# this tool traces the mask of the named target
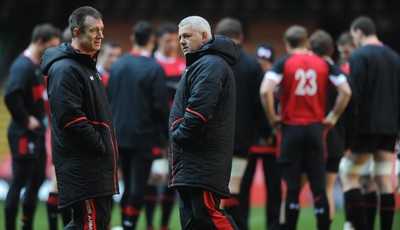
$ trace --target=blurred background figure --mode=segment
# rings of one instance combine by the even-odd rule
[[[262,43],[257,46],[255,50],[255,55],[259,64],[261,65],[264,74],[265,73],[271,69],[274,62],[275,56],[275,50],[271,45],[266,43]]]
[[[340,161],[344,153],[345,149],[350,147],[345,145],[345,129],[349,127],[345,126],[344,118],[350,120],[346,115],[346,109],[343,115],[339,118],[334,127],[326,131],[325,138],[325,150],[327,155],[325,165],[325,170],[326,189],[329,206],[330,221],[332,222],[335,214],[334,187],[337,179],[337,175]],[[334,47],[333,40],[330,34],[323,30],[316,30],[310,37],[310,47],[313,52],[323,58],[328,64],[337,74],[347,78],[343,72],[335,64],[331,58],[334,52]],[[338,94],[336,89],[328,87],[327,91],[326,110],[326,114],[328,114],[334,106]]]
[[[264,183],[267,193],[265,206],[266,208],[265,215],[266,213],[267,229],[271,230],[275,229],[279,229],[279,211],[281,203],[281,179],[280,170],[276,162],[276,156],[277,152],[276,145],[276,136],[265,115],[264,111],[262,111],[263,117],[259,122],[256,129],[253,143],[249,151],[248,162],[242,181],[240,190],[241,196],[241,205],[242,218],[244,229],[248,229],[249,222],[250,200],[250,191],[259,158],[262,162],[262,167],[264,178]],[[275,56],[275,52],[272,46],[266,43],[262,43],[256,47],[255,56],[262,69],[264,74],[272,68]],[[278,112],[278,97],[276,92],[276,104],[275,108]]]
[[[103,43],[100,52],[98,56],[97,63],[96,67],[102,79],[102,81],[105,87],[107,86],[109,78],[109,72],[113,63],[119,58],[122,52],[122,48],[118,42],[113,40],[110,40]]]
[[[224,35],[230,38],[238,45],[239,51],[239,60],[237,64],[232,67],[235,79],[236,87],[235,108],[235,134],[231,176],[229,186],[231,197],[222,203],[227,213],[231,215],[239,229],[246,229],[241,219],[242,211],[240,207],[241,197],[241,193],[240,189],[244,173],[248,162],[247,155],[253,140],[254,135],[260,120],[265,119],[258,91],[263,77],[263,72],[255,57],[251,56],[245,52],[243,45],[244,39],[243,26],[239,20],[232,18],[224,18],[216,24],[216,34]]]
[[[399,79],[400,69],[400,56],[388,46],[384,45],[377,35],[375,23],[370,17],[360,16],[353,20],[350,26],[350,33],[357,48],[349,57],[350,71],[349,78],[352,84],[352,88],[354,93],[357,124],[355,128],[355,135],[350,154],[342,159],[341,180],[344,192],[345,206],[348,217],[356,229],[368,229],[371,225],[367,217],[370,210],[365,209],[365,204],[361,186],[360,177],[362,169],[366,162],[373,157],[372,166],[372,176],[376,183],[379,195],[380,223],[381,229],[392,229],[395,202],[394,197],[394,188],[392,184],[393,155],[400,126],[400,102],[400,83]]]
[[[116,127],[117,136],[124,187],[124,191],[120,202],[121,210],[122,224],[124,229],[135,229],[145,200],[144,199],[153,159],[161,154],[160,146],[165,146],[167,143],[160,143],[160,139],[166,141],[168,140],[168,105],[166,93],[165,75],[162,66],[151,57],[152,52],[155,46],[155,32],[153,27],[148,21],[142,20],[133,25],[131,36],[131,40],[133,43],[131,51],[123,56],[112,65],[109,82],[106,89],[111,110]]]
[[[260,92],[265,110],[270,123],[282,132],[282,139],[279,145],[280,149],[280,155],[278,161],[282,170],[282,175],[287,185],[287,191],[285,207],[285,228],[290,229],[296,229],[300,209],[299,198],[301,186],[301,175],[304,171],[309,179],[314,201],[314,211],[317,221],[317,229],[330,229],[329,208],[325,186],[325,181],[324,130],[333,126],[346,107],[351,94],[350,88],[346,78],[333,70],[325,61],[308,50],[308,42],[307,31],[303,26],[293,25],[284,32],[284,39],[288,55],[280,59],[266,75],[261,85]],[[331,111],[326,115],[326,88],[330,85],[334,85],[338,92],[334,105]],[[274,103],[274,90],[277,85],[281,85],[280,101],[281,105],[280,116],[275,112]]]
[[[43,53],[47,48],[59,45],[61,38],[61,31],[50,24],[39,24],[33,29],[30,45],[25,49],[21,55],[17,57],[10,68],[8,81],[5,91],[5,102],[12,117],[8,130],[8,139],[12,157],[12,166],[13,178],[5,202],[5,226],[7,230],[12,230],[16,229],[16,218],[18,211],[21,188],[26,188],[23,200],[22,221],[23,229],[32,229],[34,215],[38,199],[38,191],[44,180],[46,175],[46,161],[45,134],[48,123],[44,102],[47,98],[43,76],[40,72],[39,62]]]
[[[339,37],[336,43],[340,58],[339,57],[339,62],[341,70],[348,75],[350,73],[349,58],[352,53],[356,48],[355,44],[352,37],[349,32],[345,31]]]
[[[154,58],[163,68],[166,76],[165,80],[167,89],[167,95],[169,110],[172,106],[176,91],[183,73],[186,67],[186,61],[179,56],[179,51],[178,28],[176,24],[172,23],[164,23],[156,30],[157,42],[157,49],[154,53]],[[167,146],[161,146],[161,153],[158,159],[154,160],[152,164],[150,176],[145,198],[147,229],[153,229],[153,217],[156,205],[158,201],[161,201],[161,208],[162,212],[161,217],[161,230],[167,230],[170,217],[175,199],[175,190],[168,188],[167,179],[168,170],[167,151]],[[162,143],[167,143],[167,140],[161,140]],[[162,135],[159,135],[161,139],[166,138]],[[162,193],[159,195],[159,191]]]

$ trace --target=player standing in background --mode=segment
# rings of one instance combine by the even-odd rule
[[[113,64],[110,74],[110,78],[106,89],[111,110],[115,122],[120,156],[120,162],[124,185],[124,192],[120,203],[121,209],[122,224],[124,229],[135,229],[144,203],[144,198],[152,164],[154,158],[160,154],[160,135],[164,135],[162,139],[166,141],[168,138],[168,107],[166,94],[165,75],[161,65],[154,60],[151,55],[155,45],[155,33],[151,24],[147,21],[141,20],[132,27],[131,39],[133,43],[132,50],[126,54]]]
[[[254,140],[248,155],[248,162],[243,176],[240,191],[241,195],[240,207],[241,211],[242,229],[248,229],[248,225],[250,206],[250,195],[251,187],[255,173],[258,160],[262,160],[262,168],[264,176],[266,192],[266,202],[265,207],[267,208],[266,213],[267,229],[272,230],[279,229],[279,213],[281,202],[281,179],[280,170],[276,161],[276,155],[277,151],[276,144],[276,133],[274,133],[263,111],[262,112],[264,118],[260,120],[256,130]],[[273,47],[264,43],[257,46],[255,53],[256,58],[260,65],[264,73],[271,69],[274,61],[275,55]],[[276,103],[276,108],[278,107],[278,103]]]
[[[325,142],[327,154],[326,163],[326,189],[330,210],[330,220],[333,220],[335,212],[334,191],[334,187],[337,179],[337,175],[340,161],[346,148],[345,143],[345,129],[346,129],[344,120],[346,115],[345,113],[339,118],[334,127],[327,131]],[[334,51],[334,46],[332,37],[326,31],[320,30],[316,30],[310,37],[310,47],[313,52],[323,58],[337,74],[340,75],[341,71],[335,64],[331,58]],[[329,86],[327,90],[326,113],[327,113],[333,108],[338,92]],[[341,77],[346,77],[343,73]]]
[[[368,222],[367,227],[373,229],[374,225],[375,219],[378,203],[377,190],[375,181],[372,177],[371,172],[372,174],[371,167],[372,155],[364,166],[360,173],[361,187],[365,204],[365,208]],[[349,57],[353,52],[356,48],[353,38],[349,32],[343,32],[339,37],[336,44],[340,55],[340,62],[342,63],[340,66],[342,71],[349,75],[350,73]],[[355,125],[354,119],[355,113],[353,106],[354,100],[351,100],[349,105],[346,110],[351,117],[350,119],[345,119],[346,127],[345,131],[346,145],[346,152],[345,157],[351,152],[349,148],[353,137],[354,137]],[[345,230],[353,228],[352,224],[349,219],[347,212],[345,207],[345,219],[344,228]],[[341,164],[345,163],[346,159],[342,158]],[[338,173],[341,173],[340,169]],[[351,111],[347,110],[352,109]]]
[[[148,230],[153,229],[153,216],[156,205],[159,199],[161,199],[162,216],[161,219],[161,226],[160,230],[167,230],[169,220],[175,200],[175,189],[168,188],[167,179],[168,170],[167,151],[167,147],[163,146],[159,159],[155,159],[152,164],[150,176],[145,198],[146,217]],[[157,49],[154,54],[155,60],[162,65],[166,76],[167,95],[169,108],[171,108],[175,95],[176,90],[186,66],[185,60],[179,57],[178,53],[179,49],[178,30],[177,24],[169,23],[165,23],[160,26],[156,32],[157,40]],[[161,192],[161,196],[158,195],[160,185],[162,185]],[[162,142],[166,143],[166,139]],[[162,135],[161,138],[165,138]]]
[[[236,19],[230,18],[224,18],[216,24],[216,33],[230,38],[238,45],[239,51],[239,60],[237,64],[232,67],[235,78],[236,90],[236,98],[235,102],[236,106],[235,115],[235,140],[234,144],[231,176],[229,185],[231,197],[223,202],[225,211],[232,216],[239,229],[247,228],[243,224],[241,218],[242,217],[240,205],[241,198],[240,189],[243,177],[247,164],[247,155],[253,142],[255,133],[260,120],[265,119],[258,91],[263,77],[263,71],[255,58],[247,54],[242,46],[244,38],[243,28],[241,22]]]
[[[306,28],[295,25],[287,29],[284,36],[285,45],[289,55],[281,58],[265,76],[260,90],[266,114],[271,124],[281,129],[282,133],[282,140],[280,146],[280,155],[278,161],[281,166],[283,177],[287,185],[287,192],[285,208],[286,229],[296,229],[296,226],[300,208],[299,201],[301,174],[304,169],[308,177],[314,200],[314,207],[318,229],[329,229],[330,224],[329,217],[329,207],[325,187],[325,165],[323,135],[325,128],[330,128],[334,125],[346,106],[350,97],[351,91],[345,76],[335,76],[333,71],[325,61],[316,55],[308,51],[308,41]],[[326,88],[331,83],[338,88],[338,96],[333,108],[325,117],[326,97]],[[277,85],[281,85],[280,98],[281,111],[279,116],[276,115],[274,104],[274,90]]]
[[[381,229],[391,229],[393,220],[395,202],[393,193],[394,189],[391,182],[391,175],[393,167],[393,158],[394,148],[400,125],[400,56],[378,39],[374,22],[368,17],[362,16],[355,19],[350,26],[350,32],[358,49],[353,52],[349,59],[350,69],[350,80],[353,89],[357,119],[357,124],[354,142],[351,148],[351,153],[345,158],[341,166],[341,180],[343,186],[346,210],[350,220],[356,229],[368,229],[360,181],[360,173],[365,162],[373,156],[372,174],[377,186],[379,197]]]
[[[109,78],[109,72],[113,63],[119,58],[122,52],[122,49],[118,42],[117,42],[113,40],[109,40],[111,41],[104,42],[102,45],[98,58],[96,67],[102,79],[102,81],[105,87],[107,86]]]
[[[356,48],[352,37],[350,33],[346,31],[341,34],[338,39],[336,43],[338,52],[339,52],[340,57],[339,61],[340,67],[343,72],[348,75],[350,73],[349,58],[352,53]]]
[[[12,172],[13,176],[5,202],[5,226],[7,230],[12,230],[16,229],[16,219],[19,205],[21,188],[26,187],[25,194],[23,200],[22,223],[23,229],[32,229],[34,216],[35,211],[38,199],[38,191],[44,180],[46,175],[46,161],[45,136],[46,129],[48,122],[46,115],[44,102],[47,96],[45,90],[44,79],[40,72],[39,63],[41,57],[43,53],[47,48],[59,45],[61,38],[61,31],[49,24],[38,24],[33,30],[31,36],[31,42],[25,51],[19,56],[15,60],[10,68],[8,81],[5,90],[5,103],[11,115],[11,121],[8,128],[8,139],[12,157]]]

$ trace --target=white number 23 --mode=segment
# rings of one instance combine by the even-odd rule
[[[306,96],[304,95],[312,96],[316,94],[317,90],[317,81],[316,83],[317,77],[317,75],[314,69],[307,69],[309,70],[305,71],[302,69],[298,69],[295,74],[295,78],[298,82],[298,84],[295,91],[295,95],[300,96]]]

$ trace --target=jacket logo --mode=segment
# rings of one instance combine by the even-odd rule
[[[94,78],[92,75],[88,78],[90,78],[90,80],[92,80],[93,82]]]
[[[102,80],[101,75],[98,73],[96,73],[96,76],[101,80]]]

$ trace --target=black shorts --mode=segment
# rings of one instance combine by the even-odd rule
[[[398,135],[359,135],[355,137],[353,144],[351,148],[351,151],[356,154],[359,153],[373,153],[379,150],[389,151],[390,152],[394,153],[397,136]]]
[[[343,132],[340,132],[342,131],[338,129],[341,127],[333,127],[326,135],[325,141],[326,145],[326,154],[328,158],[335,158],[340,159],[343,155],[345,148],[345,141]]]
[[[282,124],[282,139],[280,145],[280,155],[278,161],[282,170],[282,177],[286,182],[288,191],[299,192],[301,187],[301,176],[302,172],[306,172],[310,182],[311,189],[314,194],[318,194],[325,191],[325,159],[324,150],[325,146],[323,140],[324,128],[321,123],[312,123],[314,124],[299,126],[301,125],[290,125]]]
[[[323,135],[324,129],[321,123],[315,123],[308,125],[292,125],[282,124],[282,136],[280,144],[280,151],[278,161],[279,164],[294,163],[292,162],[301,163],[307,159],[315,162],[320,161],[324,161],[325,155],[324,148]]]

